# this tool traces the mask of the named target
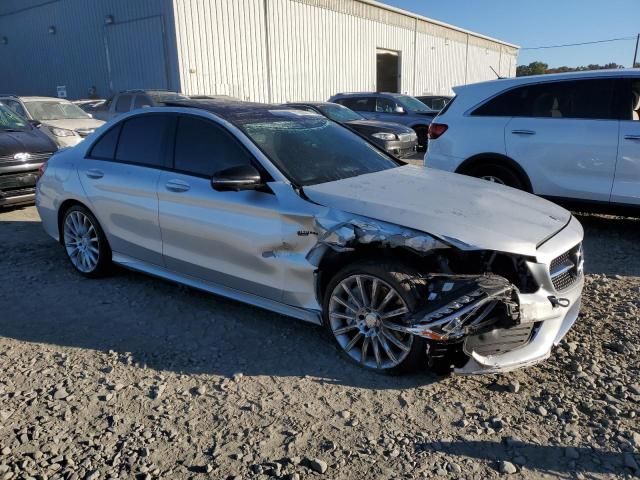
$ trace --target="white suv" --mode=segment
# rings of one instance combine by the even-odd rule
[[[504,79],[454,88],[457,97],[439,114],[431,125],[428,151],[425,156],[425,166],[475,176],[535,193],[571,207],[606,210],[622,206],[640,207],[640,68]]]

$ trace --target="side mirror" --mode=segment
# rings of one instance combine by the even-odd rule
[[[213,189],[220,191],[230,191],[251,190],[260,187],[263,183],[260,173],[253,165],[239,165],[222,170],[214,173],[211,182]]]
[[[39,128],[42,124],[39,120],[32,119],[27,121],[35,128]]]
[[[403,114],[406,113],[404,108],[401,106],[396,106],[395,109],[395,113]]]

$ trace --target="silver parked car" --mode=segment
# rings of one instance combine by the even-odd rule
[[[427,364],[464,373],[498,372],[533,364],[547,358],[578,317],[583,284],[582,227],[569,212],[547,201],[514,189],[459,175],[401,164],[351,131],[319,115],[275,106],[257,104],[190,100],[169,106],[132,112],[102,128],[75,149],[59,152],[50,159],[37,187],[37,205],[45,231],[62,244],[75,270],[90,278],[105,274],[111,262],[324,326],[347,356],[368,369],[395,372]]]

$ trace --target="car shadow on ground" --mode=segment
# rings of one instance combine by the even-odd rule
[[[640,276],[640,218],[618,217],[600,215],[576,214],[576,216],[583,226],[585,233],[584,247],[585,253],[585,269],[587,273],[628,276]]]
[[[572,447],[568,448],[556,445],[539,445],[511,439],[507,442],[484,441],[464,439],[464,440],[444,442],[437,441],[415,444],[416,453],[432,454],[445,451],[448,455],[494,462],[494,467],[499,470],[501,461],[511,462],[517,465],[524,465],[527,470],[551,475],[578,474],[608,474],[623,475],[633,471],[625,465],[625,454],[585,447]]]
[[[0,299],[0,336],[25,341],[117,353],[122,362],[130,362],[156,370],[192,374],[210,374],[228,376],[241,372],[246,376],[308,376],[317,381],[369,389],[404,389],[428,384],[443,378],[426,372],[396,378],[365,371],[341,354],[320,327],[220,297],[122,269],[115,269],[113,275],[102,279],[87,279],[73,271],[61,246],[44,234],[39,222],[0,222],[0,240],[4,253],[0,258],[4,282]]]

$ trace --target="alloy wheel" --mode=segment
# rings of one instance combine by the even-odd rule
[[[79,210],[74,210],[65,217],[63,233],[64,233],[64,243],[66,251],[73,265],[80,271],[84,273],[92,273],[96,268],[99,261],[99,240],[97,231],[90,218]]]
[[[398,330],[396,325],[409,311],[405,302],[395,289],[381,279],[370,275],[357,274],[348,277],[338,283],[331,294],[328,313],[331,330],[340,346],[354,360],[367,367],[384,370],[393,368],[401,364],[410,353],[413,342],[413,335]]]

